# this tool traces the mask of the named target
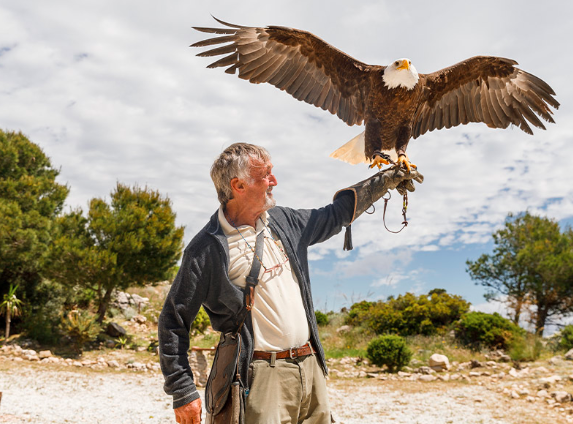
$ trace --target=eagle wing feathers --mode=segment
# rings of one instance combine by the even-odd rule
[[[219,46],[197,54],[202,57],[227,55],[210,64],[208,68],[226,67],[225,73],[235,73],[238,69],[238,77],[256,84],[268,83],[290,94],[297,99],[329,111],[337,116],[349,125],[362,124],[365,117],[365,101],[370,83],[370,71],[384,69],[384,67],[367,65],[352,58],[309,32],[278,26],[271,26],[263,28],[241,26],[227,23],[215,18],[220,23],[229,28],[216,28],[194,27],[198,31],[223,35],[193,43],[192,47]]]
[[[554,97],[555,93],[550,86],[540,79],[514,66],[518,63],[509,59],[495,57],[477,56],[431,74],[420,74],[420,82],[423,86],[420,102],[413,119],[412,136],[416,138],[425,133],[436,129],[447,128],[471,122],[482,122],[493,128],[507,128],[511,123],[529,134],[533,134],[530,124],[542,129],[546,129],[537,114],[547,122],[554,122],[549,105],[557,109],[559,104]]]

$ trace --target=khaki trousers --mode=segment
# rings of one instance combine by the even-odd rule
[[[254,360],[250,366],[250,391],[246,399],[245,424],[331,424],[331,418],[325,379],[323,372],[314,355],[310,355],[301,358],[276,360],[274,368],[268,360]]]

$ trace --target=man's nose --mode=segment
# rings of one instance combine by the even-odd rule
[[[273,174],[270,175],[269,184],[273,186],[279,185],[278,184],[278,182],[275,175]]]

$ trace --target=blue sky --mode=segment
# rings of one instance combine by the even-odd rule
[[[397,236],[383,230],[381,208],[373,215],[363,216],[353,226],[354,252],[342,252],[342,234],[311,250],[311,267],[317,308],[336,309],[368,295],[373,299],[411,291],[424,293],[438,286],[465,297],[479,308],[485,308],[482,289],[472,283],[465,271],[465,261],[491,251],[491,233],[502,226],[507,213],[530,210],[570,224],[573,217],[573,189],[568,171],[573,154],[573,91],[569,82],[573,60],[568,42],[573,38],[573,6],[566,2],[521,1],[517,12],[514,3],[484,0],[478,4],[456,1],[362,1],[358,3],[336,0],[327,2],[181,1],[162,3],[149,0],[23,1],[0,0],[0,126],[6,130],[20,130],[41,146],[61,172],[60,179],[71,187],[68,208],[85,207],[92,197],[107,197],[117,182],[146,185],[170,197],[188,242],[218,206],[208,167],[224,147],[239,140],[263,145],[271,152],[279,184],[274,192],[279,204],[310,209],[327,204],[337,190],[368,177],[372,172],[364,166],[353,166],[328,158],[331,152],[362,131],[317,108],[301,103],[271,86],[249,84],[219,70],[205,69],[210,62],[188,46],[204,37],[190,27],[214,25],[211,14],[230,22],[252,26],[285,25],[310,31],[366,64],[387,64],[398,58],[409,57],[420,73],[429,73],[475,55],[494,55],[516,59],[521,68],[546,80],[555,90],[562,107],[555,113],[556,123],[530,137],[518,129],[494,130],[477,124],[429,133],[410,143],[408,153],[426,179],[409,198],[409,226]],[[399,196],[389,203],[388,226],[398,228],[401,220]]]

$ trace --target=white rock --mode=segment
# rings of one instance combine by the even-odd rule
[[[446,373],[447,374],[442,375],[438,375],[438,379],[439,379],[443,381],[449,381],[450,379],[450,375]]]
[[[573,349],[570,349],[565,355],[565,359],[568,360],[573,360]]]
[[[437,353],[432,355],[429,359],[429,366],[436,371],[441,371],[448,370],[450,369],[450,365],[448,357],[444,355],[438,354]]]
[[[540,378],[539,381],[542,384],[553,384],[557,382],[562,380],[561,376],[557,375],[555,375],[548,377]]]
[[[421,366],[417,371],[418,373],[423,374],[429,375],[430,374],[435,373],[435,372],[432,368],[425,366]]]
[[[23,359],[29,361],[39,361],[40,359],[37,355],[33,354],[24,354],[20,357]]]
[[[544,398],[548,398],[549,396],[548,392],[545,390],[539,390],[536,395],[537,397]]]
[[[555,399],[557,402],[561,403],[570,402],[571,400],[571,396],[568,392],[562,391],[559,391],[551,393],[551,397]]]
[[[435,376],[431,375],[421,375],[419,378],[420,381],[427,382],[435,381],[437,378]]]
[[[519,399],[520,397],[520,395],[515,391],[511,391],[511,392],[510,396],[514,399]]]
[[[508,374],[513,377],[516,378],[518,377],[518,373],[516,369],[515,368],[511,368]]]
[[[40,359],[48,358],[53,356],[50,350],[43,350],[45,351],[40,351],[38,355]]]
[[[141,315],[137,315],[133,317],[132,320],[133,321],[139,324],[142,324],[146,322],[147,320],[147,318],[145,316]]]

